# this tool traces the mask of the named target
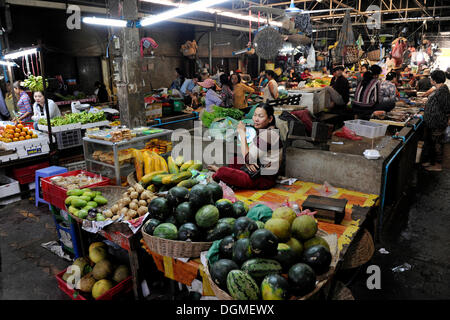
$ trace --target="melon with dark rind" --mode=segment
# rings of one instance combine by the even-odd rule
[[[233,205],[234,217],[237,218],[245,216],[248,213],[249,209],[248,205],[242,201],[236,201]]]
[[[270,274],[277,273],[281,273],[282,267],[278,261],[271,259],[258,258],[254,258],[247,261],[242,264],[241,269],[250,275],[257,283],[261,283],[264,277]]]
[[[228,291],[232,297],[236,300],[258,300],[260,297],[260,290],[254,279],[249,275],[245,272],[241,270],[231,270],[227,276],[227,287]]]
[[[233,227],[233,235],[236,239],[249,238],[252,233],[258,229],[258,227],[255,221],[247,217],[241,217],[237,219],[236,220]]]
[[[329,268],[332,258],[332,256],[328,249],[324,246],[320,245],[315,245],[304,250],[303,256],[303,262],[310,266],[314,270],[316,274],[320,275],[327,272]]]
[[[172,208],[176,208],[179,204],[183,202],[188,201],[189,195],[189,191],[188,189],[184,187],[180,187],[176,186],[177,187],[173,187],[168,191],[167,198],[169,204]]]
[[[292,236],[301,241],[305,241],[310,239],[314,237],[318,229],[317,223],[313,217],[308,215],[302,215],[295,218],[291,226],[291,230]]]
[[[175,225],[170,223],[162,223],[156,227],[153,233],[153,236],[171,240],[176,240],[178,237],[178,231]]]
[[[280,242],[284,242],[289,240],[291,237],[291,230],[290,232],[291,227],[288,221],[283,219],[277,218],[272,218],[267,221],[266,222],[264,228],[271,231],[279,240]]]
[[[158,197],[158,198],[153,199],[148,206],[148,209],[150,213],[151,218],[154,218],[161,221],[165,221],[169,216],[171,212],[169,204],[167,199],[162,197]]]
[[[223,218],[234,217],[234,212],[233,205],[231,201],[227,199],[219,199],[219,200],[215,202],[215,206],[218,208],[221,220]]]
[[[175,217],[178,224],[184,224],[188,222],[193,222],[195,219],[195,212],[191,206],[190,202],[185,202],[181,203],[176,207],[175,212]]]
[[[273,259],[279,262],[283,269],[283,273],[287,273],[291,266],[298,262],[300,262],[300,258],[294,250],[288,245],[283,243],[279,243],[278,246],[277,250],[277,254]]]
[[[223,195],[223,190],[221,186],[219,184],[215,183],[208,183],[206,186],[209,191],[210,191],[212,200],[214,203],[219,200],[222,199]]]
[[[238,240],[234,243],[232,256],[232,260],[236,262],[239,266],[241,265],[246,261],[252,258],[253,256],[250,245],[250,241],[248,238],[244,238]]]
[[[278,274],[271,274],[266,276],[263,280],[261,284],[261,295],[263,300],[285,300],[288,298],[289,286],[289,282],[282,276]]]
[[[221,241],[219,245],[219,254],[220,258],[225,259],[232,259],[233,252],[233,248],[235,243],[233,236],[225,236]]]
[[[178,236],[179,240],[184,241],[189,241],[187,240],[194,242],[198,241],[200,237],[200,233],[198,227],[193,223],[188,222],[180,226],[179,230],[178,231]]]
[[[219,219],[219,212],[217,208],[215,206],[211,205],[205,205],[198,210],[195,216],[195,220],[198,226],[202,228],[210,228],[216,225]]]
[[[153,218],[151,218],[145,223],[143,228],[146,234],[153,235],[153,233],[156,227],[162,223],[161,221]]]
[[[302,263],[297,263],[290,268],[288,274],[288,278],[290,286],[291,291],[294,295],[299,296],[303,296],[309,293],[315,289],[316,283],[316,275],[314,271],[311,267],[306,264]]]
[[[318,245],[322,245],[328,249],[329,252],[330,250],[330,248],[328,243],[325,239],[317,235],[312,238],[304,242],[303,245],[305,250],[313,246]]]
[[[235,218],[229,217],[227,218],[222,218],[218,220],[218,223],[227,223],[232,227],[233,227],[236,220]]]
[[[235,270],[239,270],[239,268],[237,264],[233,261],[229,259],[220,259],[210,266],[209,270],[210,272],[211,278],[216,285],[223,290],[227,290],[227,276],[230,271]]]
[[[209,243],[210,242],[222,239],[227,236],[231,235],[232,233],[232,228],[229,224],[224,222],[225,223],[219,223],[212,229],[208,230],[206,239]]]
[[[210,190],[206,187],[207,186],[202,184],[198,184],[194,186],[193,186],[189,194],[189,201],[191,204],[193,208],[199,208],[205,205],[212,204],[212,196]]]
[[[278,242],[278,238],[270,231],[266,229],[258,229],[251,234],[250,238],[250,245],[252,251],[256,257],[265,257],[267,258],[275,256],[277,253]]]

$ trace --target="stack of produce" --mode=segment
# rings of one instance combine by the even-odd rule
[[[66,271],[63,276],[62,279],[84,294],[90,294],[95,300],[119,283],[125,280],[130,276],[130,272],[128,266],[115,264],[110,256],[108,256],[106,245],[102,242],[94,242],[89,247],[89,257],[83,257],[75,260],[71,267],[67,268],[72,272]],[[78,274],[81,278],[77,279]]]
[[[248,211],[248,206],[244,203],[240,201],[233,203],[227,199],[223,199],[223,191],[220,185],[213,183],[207,184],[198,184],[192,187],[190,191],[185,187],[181,187],[177,186],[170,189],[166,197],[158,197],[152,200],[149,205],[149,210],[151,219],[147,221],[143,228],[144,232],[152,236],[172,240],[199,242],[210,242],[224,238],[232,234],[232,225],[237,218],[245,216]]]
[[[287,207],[281,207],[274,211],[271,219],[267,220],[263,227],[253,220],[247,217],[238,218],[233,224],[233,234],[222,239],[219,244],[219,259],[208,267],[212,281],[221,289],[237,300],[280,300],[303,296],[315,290],[317,277],[326,273],[329,269],[332,258],[329,245],[325,239],[315,235],[318,229],[317,223],[313,217],[308,215],[297,216],[293,210]]]
[[[217,106],[213,106],[213,111],[211,112],[203,112],[201,117],[202,123],[204,126],[209,128],[212,123],[213,122],[218,119],[220,119],[228,117],[232,118],[236,120],[240,120],[243,118],[244,114],[245,113],[240,110],[235,108],[224,108]]]
[[[67,191],[67,196],[68,196],[65,200],[66,207],[68,212],[81,219],[86,219],[92,221],[104,221],[110,219],[113,216],[105,215],[99,210],[97,208],[107,204],[108,200],[104,197],[103,197],[101,192],[97,191],[91,191],[88,187],[83,189],[72,189]]]
[[[145,148],[146,149],[150,151],[153,151],[159,154],[163,154],[171,151],[172,149],[172,142],[158,139],[153,139],[146,143]]]
[[[331,81],[331,79],[329,78],[321,78],[319,79],[315,79],[305,85],[305,87],[312,88],[317,88],[324,87],[330,85]]]
[[[89,185],[96,184],[102,182],[103,180],[101,176],[93,176],[95,177],[88,176],[83,173],[79,173],[79,174],[71,176],[56,176],[50,179],[51,183],[58,186],[68,190],[79,189]],[[84,189],[82,191],[84,192],[88,189]]]
[[[141,185],[149,190],[155,192],[157,189],[160,192],[168,191],[172,187],[176,185],[183,187],[190,188],[198,183],[195,179],[191,179],[193,170],[200,171],[203,169],[203,165],[199,162],[191,160],[185,162],[181,155],[174,160],[172,156],[168,157],[167,162],[160,156],[144,150],[144,152],[135,152],[135,159],[136,175]],[[159,163],[155,158],[159,159],[160,166],[154,168],[153,163]],[[148,158],[144,158],[146,154]]]
[[[22,124],[19,124],[15,125],[6,125],[5,127],[1,126],[0,127],[0,141],[7,143],[22,141],[32,139],[38,138],[38,135],[28,128],[23,126]]]
[[[127,192],[123,193],[122,198],[115,203],[110,209],[103,211],[103,214],[108,217],[115,221],[122,215],[124,221],[132,220],[140,217],[144,215],[148,212],[148,206],[151,201],[157,197],[153,193],[149,191],[144,189],[141,184],[137,184],[133,187],[130,187]]]
[[[59,116],[51,119],[50,122],[51,126],[53,127],[65,125],[78,123],[85,124],[98,122],[106,120],[106,117],[103,111],[100,111],[96,113],[89,113],[84,111],[79,113],[73,113],[67,114],[63,116]],[[47,118],[40,118],[38,122],[41,125],[47,125]]]

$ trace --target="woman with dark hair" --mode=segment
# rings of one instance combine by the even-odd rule
[[[230,78],[232,86],[233,94],[233,106],[238,109],[246,109],[248,106],[247,97],[246,99],[246,94],[252,94],[255,90],[252,88],[241,82],[241,77],[239,73],[233,73]]]
[[[99,81],[97,81],[95,82],[95,86],[96,88],[95,93],[97,97],[97,101],[100,103],[110,102],[109,101],[109,97],[105,84]]]
[[[444,72],[440,70],[436,70],[431,73],[431,83],[436,88],[427,101],[423,118],[425,125],[425,141],[423,151],[423,158],[426,162],[422,164],[427,171],[442,171],[443,150],[445,142],[445,131],[448,125],[448,118],[450,114],[450,93],[449,89],[445,84],[446,76]]]
[[[35,102],[33,106],[33,113],[32,120],[36,122],[38,122],[40,118],[45,118],[46,120],[46,111],[44,106],[45,104],[45,96],[43,92],[41,91],[36,91],[33,95]],[[58,107],[54,101],[50,99],[47,99],[48,105],[49,115],[50,119],[54,118],[58,116],[61,116],[61,113]]]
[[[241,152],[239,159],[235,158],[233,164],[219,168],[212,165],[208,166],[208,169],[215,172],[212,177],[217,182],[222,181],[230,186],[245,189],[269,189],[275,185],[280,168],[282,157],[282,145],[278,129],[276,127],[273,107],[266,104],[260,104],[255,110],[253,117],[254,128],[256,129],[256,136],[250,144],[245,143],[247,140],[246,126],[243,122],[239,122],[237,130],[241,143]]]
[[[379,105],[376,106],[375,109],[380,110],[388,111],[392,110],[395,106],[395,104],[399,95],[395,86],[394,82],[397,76],[395,72],[389,72],[386,76],[385,80],[381,82],[380,86],[380,90]]]
[[[221,84],[221,91],[220,93],[222,100],[221,108],[222,107],[228,108],[233,107],[233,92],[231,88],[232,86],[231,82],[230,82],[228,74],[222,73],[224,74],[220,75],[219,80]]]
[[[357,116],[362,118],[368,119],[374,110],[375,106],[378,102],[380,89],[378,79],[370,69],[363,74],[363,79],[358,85],[355,92],[354,99],[352,103],[352,109]]]
[[[184,73],[179,69],[181,68],[175,68],[176,74],[176,78],[172,83],[170,87],[170,89],[173,89],[180,90],[182,85],[183,85],[185,78]]]
[[[274,100],[278,99],[279,95],[278,90],[278,85],[275,79],[276,75],[274,71],[272,70],[266,70],[266,78],[269,80],[265,88],[264,86],[263,93],[263,102],[267,102],[269,100]]]
[[[17,106],[19,109],[19,114],[18,120],[24,122],[31,121],[31,117],[33,114],[33,112],[30,98],[26,92],[26,88],[25,87],[21,85],[19,81],[15,81],[13,85],[14,91],[15,94],[18,99]]]

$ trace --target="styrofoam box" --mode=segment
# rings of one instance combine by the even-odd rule
[[[28,184],[29,191],[30,190],[35,190],[35,182],[32,182]]]
[[[379,123],[371,122],[366,120],[362,120],[358,119],[359,120],[352,120],[344,121],[344,125],[348,128],[356,133],[357,135],[369,138],[374,138],[384,136],[386,132],[388,125]]]
[[[81,129],[94,128],[94,127],[105,126],[109,124],[110,122],[106,120],[105,121],[101,121],[93,123],[83,124],[81,125]]]
[[[19,182],[11,178],[6,176],[1,177],[10,183],[4,185],[0,185],[0,199],[15,195],[20,193],[20,187]]]
[[[67,131],[69,130],[80,129],[81,127],[81,123],[74,123],[76,124],[71,124],[54,127],[52,127],[52,133],[57,132]],[[38,124],[39,131],[40,130],[46,132],[48,132],[48,128],[46,125],[42,125]]]
[[[0,205],[6,205],[17,202],[21,200],[21,197],[19,196],[11,196],[9,197],[8,197],[0,199]]]

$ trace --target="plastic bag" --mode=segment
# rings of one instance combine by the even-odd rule
[[[269,207],[263,204],[258,204],[256,205],[250,209],[246,216],[251,219],[257,221],[261,221],[265,223],[268,220],[272,217],[273,210]]]
[[[312,69],[315,67],[316,61],[315,54],[315,50],[312,44],[311,46],[308,54],[307,61],[307,66]]]
[[[222,188],[223,192],[223,199],[227,199],[233,202],[233,203],[237,201],[237,199],[233,190],[227,185],[224,182],[220,181],[219,184]]]
[[[206,257],[208,261],[209,266],[210,266],[214,263],[219,260],[219,250],[220,242],[223,240],[215,240],[212,245],[209,249],[206,255]]]
[[[345,126],[344,126],[341,131],[335,132],[334,135],[338,137],[341,137],[352,140],[362,140],[362,137],[356,135],[356,133]]]
[[[318,187],[314,187],[320,194],[321,196],[330,197],[338,193],[338,190],[325,181],[323,185]]]
[[[236,120],[230,117],[226,117],[225,119],[222,119],[218,121],[214,121],[211,125],[208,131],[210,136],[215,139],[221,140],[232,141],[234,138],[239,121]]]

